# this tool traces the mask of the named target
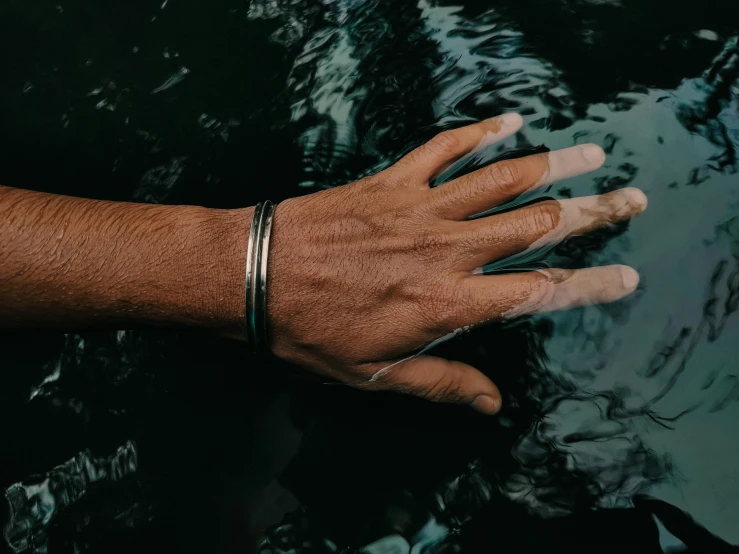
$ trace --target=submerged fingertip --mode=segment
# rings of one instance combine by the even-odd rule
[[[508,127],[521,127],[523,124],[523,119],[521,115],[515,112],[511,112],[499,116],[500,120],[502,124]]]
[[[640,277],[637,271],[632,268],[628,266],[623,265],[618,267],[619,268],[624,289],[630,293],[634,291],[637,287],[640,281]]]
[[[585,159],[594,167],[599,167],[603,165],[605,161],[606,157],[604,150],[599,146],[595,144],[586,144],[581,147],[582,154]]]
[[[638,188],[632,187],[627,187],[622,191],[627,197],[630,204],[638,208],[640,212],[644,211],[648,205],[648,199],[644,192]]]
[[[515,112],[511,112],[488,119],[487,121],[494,125],[495,129],[494,135],[496,139],[501,139],[515,134],[523,125],[523,119],[521,115]]]

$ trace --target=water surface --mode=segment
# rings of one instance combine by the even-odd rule
[[[0,44],[5,53],[0,84],[0,181],[6,185],[107,199],[236,207],[340,185],[380,170],[440,130],[513,110],[525,115],[525,128],[479,162],[592,141],[605,147],[609,160],[598,172],[555,185],[541,195],[569,198],[637,185],[649,195],[649,211],[628,224],[569,241],[543,256],[514,262],[525,267],[626,263],[639,269],[643,281],[633,298],[614,304],[534,317],[481,329],[440,347],[440,353],[471,363],[491,376],[504,393],[504,410],[499,418],[484,418],[464,409],[328,386],[280,363],[253,360],[242,346],[196,332],[150,330],[74,333],[12,333],[0,337],[1,486],[4,491],[2,552],[353,552],[478,552],[604,551],[604,545],[627,541],[632,551],[657,552],[687,544],[697,553],[739,543],[739,354],[737,310],[739,303],[739,59],[737,2],[642,0],[433,1],[277,0],[95,4],[7,1],[0,9]]]

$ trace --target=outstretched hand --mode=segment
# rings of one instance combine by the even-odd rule
[[[282,202],[276,209],[269,266],[268,314],[272,349],[277,356],[364,390],[397,390],[437,401],[467,404],[484,413],[496,413],[502,404],[499,390],[486,376],[470,365],[415,353],[442,337],[486,322],[535,313],[617,300],[635,291],[640,277],[632,268],[619,265],[572,270],[554,269],[491,275],[482,274],[480,267],[528,249],[541,247],[630,218],[646,209],[647,199],[639,189],[626,188],[603,195],[561,200],[546,200],[486,217],[472,218],[538,187],[599,168],[606,158],[602,148],[591,144],[496,163],[437,187],[429,186],[439,174],[464,155],[514,134],[523,124],[519,115],[510,114],[440,134],[382,172],[349,185]]]

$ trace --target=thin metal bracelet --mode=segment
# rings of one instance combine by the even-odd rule
[[[264,205],[263,203],[258,203],[255,208],[250,228],[245,266],[245,309],[244,316],[245,334],[247,343],[253,347],[256,339],[255,335],[254,302],[253,304],[254,292],[254,284],[256,276],[254,264],[258,247],[257,236]]]
[[[255,320],[255,337],[254,350],[261,354],[269,353],[269,347],[267,313],[267,286],[269,246],[275,206],[271,201],[265,201],[262,215],[261,230],[259,237],[259,244],[256,260],[255,302],[254,306]]]

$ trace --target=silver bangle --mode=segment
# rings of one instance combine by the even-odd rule
[[[257,205],[254,212],[247,246],[245,292],[245,332],[247,340],[257,354],[269,352],[269,345],[267,325],[267,279],[269,244],[274,211],[275,207],[271,201],[266,201]]]

